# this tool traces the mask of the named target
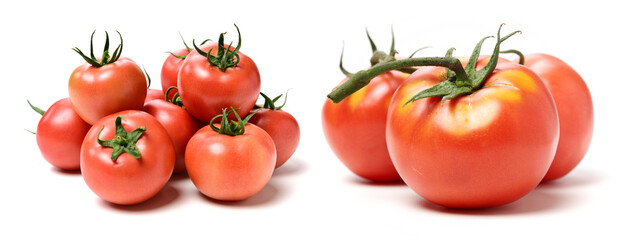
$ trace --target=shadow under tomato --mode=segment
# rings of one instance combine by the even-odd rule
[[[403,186],[407,186],[403,180],[401,179],[393,181],[373,181],[355,176],[350,176],[352,177],[348,177],[348,181],[359,185],[369,186],[380,187],[386,187]]]
[[[132,205],[122,205],[116,204],[101,200],[105,204],[112,208],[123,211],[132,212],[137,212],[154,210],[160,208],[169,204],[175,201],[179,196],[181,194],[179,190],[173,186],[169,182],[159,193],[150,199],[144,202],[138,204]]]
[[[287,161],[282,165],[278,168],[275,169],[273,173],[273,177],[277,176],[278,177],[297,174],[305,170],[306,166],[302,159],[301,159],[294,157]]]
[[[75,176],[81,176],[81,172],[78,168],[78,170],[67,170],[54,167],[51,167],[51,170],[55,173],[60,175]]]
[[[265,205],[274,201],[277,197],[279,192],[278,188],[273,185],[272,180],[259,192],[255,195],[247,199],[238,201],[225,201],[213,199],[205,195],[198,191],[199,196],[209,202],[222,205],[237,207],[252,207]]]
[[[190,179],[190,178],[187,172],[185,170],[184,172],[178,173],[173,173],[170,179],[170,181],[182,181]]]
[[[583,169],[577,168],[570,173],[563,177],[549,182],[542,182],[540,185],[541,187],[549,189],[560,189],[573,188],[591,185],[596,184],[605,179],[600,173],[590,169]]]

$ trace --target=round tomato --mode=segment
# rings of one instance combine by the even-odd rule
[[[197,132],[203,124],[189,115],[183,108],[169,102],[162,100],[153,100],[145,104],[142,111],[149,113],[157,119],[167,131],[173,143],[175,150],[175,160],[174,173],[180,173],[185,171],[184,156],[186,145],[195,132]]]
[[[188,48],[183,48],[185,49],[180,49],[171,53],[166,59],[162,67],[161,74],[161,80],[163,92],[165,92],[171,87],[177,87],[177,83],[178,75],[180,69],[184,62],[185,57],[192,51]],[[170,92],[168,98],[171,99],[176,92]]]
[[[249,57],[238,51],[241,44],[241,37],[236,49],[223,44],[223,33],[219,42],[203,45],[201,49],[195,46],[197,51],[193,51],[187,56],[179,73],[177,85],[179,93],[185,108],[189,113],[202,122],[208,122],[215,116],[222,113],[223,108],[235,108],[241,117],[246,116],[255,104],[259,95],[260,87],[260,76],[256,65]]]
[[[441,97],[430,97],[403,105],[416,94],[439,83],[447,78],[445,69],[437,67],[423,67],[409,77],[403,85],[398,88],[390,104],[386,133],[390,155],[397,170],[407,185],[421,196],[436,204],[456,208],[477,208],[497,206],[517,200],[535,188],[544,176],[552,161],[557,145],[559,128],[555,105],[551,95],[538,76],[526,67],[511,63],[501,63],[486,80],[483,88],[471,94],[443,102]]]
[[[229,133],[218,133],[213,127],[224,129],[222,125],[217,123],[201,128],[191,139],[186,147],[185,160],[187,171],[192,181],[199,191],[210,198],[227,201],[234,201],[246,199],[256,194],[263,189],[270,179],[274,170],[276,162],[276,147],[268,133],[253,124],[241,122],[239,124],[243,130],[235,129],[240,132]],[[226,127],[230,126],[226,120],[222,119]]]
[[[386,144],[385,131],[387,112],[390,100],[397,87],[407,78],[408,74],[392,71],[380,75],[372,79],[369,84],[337,104],[332,103],[329,99],[324,102],[322,113],[322,121],[324,134],[329,145],[335,154],[345,166],[360,177],[374,181],[395,181],[401,179],[393,165]]]
[[[294,153],[298,145],[300,138],[300,128],[298,123],[294,117],[289,113],[282,110],[283,105],[279,107],[274,107],[274,101],[271,100],[267,96],[263,95],[266,99],[267,104],[257,110],[250,111],[255,114],[250,118],[249,122],[254,124],[266,131],[273,140],[276,147],[277,157],[275,168],[277,168],[284,164]],[[269,99],[271,104],[268,104]]]
[[[142,108],[146,95],[147,88],[146,79],[144,73],[135,62],[128,58],[120,58],[122,45],[122,44],[114,51],[114,55],[110,57],[107,49],[104,54],[102,60],[96,60],[91,52],[91,59],[85,55],[78,49],[74,48],[87,62],[81,65],[74,70],[70,77],[68,86],[69,92],[69,98],[79,116],[89,124],[93,124],[103,117],[113,113],[125,110],[137,109],[138,110]],[[108,34],[106,44],[108,47]]]
[[[154,117],[147,113],[135,110],[128,110],[109,115],[99,120],[89,131],[82,144],[81,155],[81,170],[83,178],[90,189],[102,199],[117,204],[127,205],[140,203],[149,199],[158,193],[168,181],[172,173],[175,162],[175,150],[169,135],[161,124]]]
[[[592,138],[593,130],[593,107],[592,98],[586,83],[576,71],[563,61],[553,56],[546,54],[529,54],[524,56],[524,65],[528,67],[540,76],[551,92],[557,108],[560,124],[560,136],[555,157],[543,181],[549,181],[563,177],[571,171],[578,165],[585,155],[589,147]]]
[[[64,98],[56,102],[43,114],[36,131],[36,140],[41,153],[45,160],[55,167],[66,170],[80,170],[80,150],[84,138],[91,126],[82,120],[76,112],[68,98]]]

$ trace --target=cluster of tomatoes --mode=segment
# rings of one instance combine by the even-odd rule
[[[68,82],[69,97],[58,101],[45,112],[35,106],[31,107],[43,115],[37,127],[36,139],[43,157],[55,167],[67,170],[79,170],[89,188],[102,199],[113,203],[126,205],[143,202],[157,194],[174,174],[186,172],[199,191],[211,198],[230,201],[246,199],[258,193],[269,181],[275,168],[285,163],[295,151],[300,137],[299,125],[293,116],[274,104],[282,95],[272,99],[260,92],[261,82],[256,64],[247,56],[240,52],[241,34],[236,47],[224,44],[224,34],[221,34],[217,43],[208,40],[199,45],[195,44],[174,52],[166,59],[161,72],[162,91],[148,88],[145,72],[132,59],[121,57],[122,43],[110,55],[108,32],[102,57],[96,58],[93,52],[93,34],[91,38],[91,51],[88,56],[77,48],[73,49],[87,61],[74,70]],[[261,93],[266,102],[262,105],[255,105]]]
[[[348,77],[330,94],[323,107],[322,119],[325,136],[333,151],[346,167],[359,176],[374,181],[391,181],[402,180],[420,196],[438,205],[454,208],[482,208],[502,205],[515,201],[530,192],[542,181],[550,181],[563,177],[575,168],[587,151],[592,137],[593,125],[593,108],[591,96],[586,84],[576,71],[560,59],[547,54],[534,54],[524,55],[517,51],[503,51],[519,53],[519,59],[512,61],[499,57],[501,43],[517,32],[501,37],[499,28],[497,43],[491,56],[479,55],[485,37],[477,45],[470,57],[452,57],[453,48],[443,57],[397,59],[393,48],[389,54],[379,51],[371,40],[373,50],[372,67],[353,74],[341,69]]]

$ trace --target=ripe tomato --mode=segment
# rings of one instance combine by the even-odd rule
[[[221,34],[219,43],[206,44],[200,49],[195,46],[198,51],[192,51],[186,58],[178,76],[178,89],[185,108],[192,116],[203,122],[208,122],[215,116],[222,113],[223,108],[235,108],[241,117],[246,116],[255,104],[259,95],[260,87],[260,76],[256,65],[249,57],[238,51],[241,44],[241,34],[237,49],[223,44],[223,34]],[[207,57],[209,51],[211,56]]]
[[[108,49],[105,50],[102,60],[96,60],[91,51],[91,59],[85,55],[78,49],[74,48],[87,62],[81,65],[74,70],[70,77],[68,86],[69,92],[69,98],[79,116],[89,124],[93,124],[103,117],[116,112],[133,109],[141,109],[145,100],[147,88],[146,79],[144,73],[135,62],[127,58],[120,58],[122,46],[121,43],[111,58],[108,53]],[[107,35],[106,45],[108,46],[108,33]]]
[[[173,143],[175,150],[175,160],[174,173],[180,173],[185,171],[184,156],[186,145],[195,132],[197,132],[204,124],[193,118],[182,108],[164,100],[155,100],[145,103],[143,111],[148,113],[155,117],[167,131]]]
[[[185,49],[180,49],[169,54],[162,67],[161,73],[161,77],[162,89],[164,93],[171,87],[177,87],[178,74],[181,67],[184,62],[185,57],[192,51],[188,48],[183,48]],[[176,92],[171,92],[168,96],[170,100]]]
[[[76,112],[68,98],[64,98],[53,104],[42,116],[37,128],[36,136],[36,140],[41,153],[45,160],[55,167],[66,170],[80,170],[80,151],[82,142],[91,125],[84,122]]]
[[[147,103],[153,100],[164,100],[165,97],[163,92],[161,90],[153,89],[147,89],[147,95],[146,95],[144,103]]]
[[[388,148],[393,162],[404,181],[417,193],[430,201],[443,206],[457,208],[476,208],[498,206],[517,200],[535,188],[542,179],[550,165],[557,146],[559,128],[555,105],[550,93],[537,75],[527,68],[516,64],[503,62],[498,64],[495,70],[485,82],[483,88],[469,95],[463,96],[441,103],[441,97],[432,97],[419,100],[402,106],[415,94],[448,78],[443,67],[423,67],[409,77],[397,90],[390,104],[386,132]]]
[[[524,56],[524,65],[528,67],[540,76],[551,92],[557,107],[560,124],[560,136],[555,157],[543,181],[549,181],[563,177],[575,168],[583,158],[589,147],[592,138],[593,130],[593,105],[591,95],[585,82],[578,73],[567,64],[561,60],[553,56],[546,54],[529,54]]]
[[[250,111],[255,114],[250,118],[249,122],[256,125],[266,131],[273,140],[276,147],[277,157],[275,168],[277,168],[284,164],[294,153],[298,145],[300,138],[300,128],[298,123],[294,117],[289,113],[282,110],[283,105],[279,107],[275,107],[273,103],[277,100],[271,100],[267,96],[263,95],[267,103],[269,99],[271,104],[265,104],[261,109]]]
[[[385,131],[387,113],[390,100],[397,87],[407,78],[408,74],[392,71],[380,75],[372,79],[369,84],[350,96],[340,103],[334,105],[329,99],[324,102],[322,113],[322,120],[324,135],[334,153],[345,166],[360,177],[374,181],[393,181],[401,179],[394,167],[387,149]]]
[[[159,192],[169,180],[175,163],[175,151],[170,137],[162,125],[154,117],[147,113],[135,110],[128,110],[106,116],[94,124],[83,141],[81,152],[81,167],[82,175],[86,183],[93,192],[101,198],[112,203],[127,205],[139,203],[148,200]],[[110,142],[100,144],[100,141]]]
[[[227,201],[234,201],[246,199],[256,194],[263,189],[271,177],[275,167],[276,159],[276,149],[273,141],[267,132],[251,123],[241,123],[244,133],[233,136],[220,133],[209,126],[202,127],[191,139],[186,148],[185,161],[188,174],[199,191],[210,198]],[[210,126],[218,128],[223,128],[221,124],[216,123]],[[222,119],[223,124],[226,119]]]

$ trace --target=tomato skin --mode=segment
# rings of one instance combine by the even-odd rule
[[[445,78],[445,69],[436,67],[425,67],[412,74],[397,90],[390,104],[386,132],[388,148],[395,167],[408,186],[425,199],[442,206],[454,208],[485,208],[507,204],[524,196],[537,186],[549,168],[556,150],[559,134],[559,125],[555,104],[549,91],[537,75],[528,68],[516,64],[503,62],[498,64],[493,74],[486,80],[484,88],[472,94],[441,103],[441,97],[424,98],[403,106],[413,95],[436,84]]]
[[[43,115],[38,124],[36,136],[36,141],[43,157],[53,166],[65,170],[80,170],[80,151],[83,139],[91,127],[88,123],[84,122],[76,112],[68,98],[64,98],[54,103]]]
[[[101,119],[90,129],[83,142],[81,152],[81,167],[82,175],[86,183],[93,192],[101,198],[112,203],[124,205],[130,205],[140,203],[149,199],[155,195],[163,188],[170,178],[175,162],[175,151],[169,135],[164,128],[154,117],[147,113],[135,110],[128,110],[109,115]],[[141,154],[141,159],[136,159],[127,153],[123,153],[114,161],[110,159],[113,148],[99,146],[96,139],[99,131],[103,129],[99,137],[103,140],[109,140],[114,138],[115,127],[115,120],[118,115],[123,116],[122,123],[125,130],[129,132],[144,125],[147,129],[135,143]]]
[[[153,100],[145,104],[142,111],[149,113],[157,119],[167,131],[173,143],[175,150],[175,160],[174,173],[180,173],[186,171],[184,160],[184,156],[187,143],[190,139],[204,124],[193,118],[183,108],[163,100]]]
[[[557,151],[551,166],[542,181],[551,181],[562,177],[569,173],[578,165],[585,155],[589,147],[592,138],[593,130],[593,105],[591,95],[585,82],[579,74],[565,62],[551,55],[538,53],[525,55],[525,65],[538,74],[551,92],[557,107],[560,124],[560,136]]]
[[[258,98],[261,84],[259,72],[254,62],[247,56],[239,52],[240,62],[235,66],[222,71],[208,62],[205,56],[200,55],[197,51],[192,51],[186,58],[179,72],[178,79],[178,90],[184,106],[187,111],[194,117],[203,122],[208,122],[215,116],[221,114],[223,108],[234,108],[242,118],[246,116],[253,107]],[[212,53],[216,53],[218,48],[216,42],[202,46],[201,50],[207,52],[212,48]]]
[[[170,53],[163,64],[160,77],[161,77],[162,89],[164,93],[172,86],[177,87],[177,83],[178,75],[180,69],[184,62],[184,59],[175,57],[172,55]],[[185,48],[177,50],[172,53],[177,56],[185,56],[190,53],[188,49]],[[172,99],[173,96],[177,91],[169,93],[169,99]]]
[[[135,62],[127,58],[122,57],[113,63],[97,68],[88,63],[85,63],[76,68],[71,75],[68,86],[69,92],[69,98],[79,116],[89,124],[93,124],[103,117],[113,113],[125,110],[138,110],[142,108],[146,96],[147,86],[146,78],[144,73]]]
[[[397,87],[406,79],[408,75],[397,71],[393,71],[379,75],[372,79],[370,84],[348,97],[338,104],[334,104],[329,100],[325,101],[322,111],[322,121],[324,134],[328,143],[335,154],[344,165],[354,173],[363,178],[374,181],[395,181],[401,179],[392,163],[387,149],[385,131],[387,112],[391,98]]]
[[[274,170],[276,161],[276,149],[273,141],[265,131],[254,125],[247,122],[244,135],[230,136],[217,133],[208,126],[201,128],[190,140],[186,149],[185,160],[187,171],[194,184],[200,192],[209,197],[217,200],[232,201],[244,200],[256,194],[263,189],[270,179]],[[218,128],[220,124],[215,124]]]
[[[262,108],[250,118],[249,122],[256,125],[266,131],[273,140],[276,147],[277,157],[275,168],[277,168],[284,164],[294,153],[298,145],[300,138],[300,128],[298,123],[294,117],[289,113],[282,110],[275,110]]]
[[[147,103],[150,101],[155,100],[164,100],[165,98],[164,94],[161,90],[153,89],[147,89],[147,95],[146,95],[144,103],[146,104]]]

